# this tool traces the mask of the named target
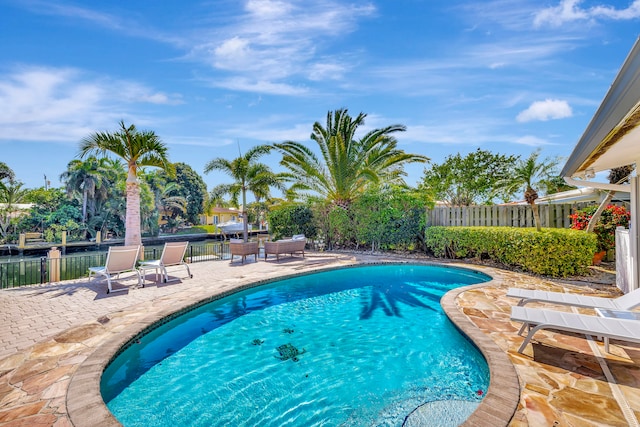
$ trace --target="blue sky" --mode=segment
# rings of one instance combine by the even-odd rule
[[[55,187],[68,162],[77,156],[79,140],[97,131],[116,131],[119,120],[156,132],[169,147],[170,160],[189,163],[205,180],[209,188],[229,181],[223,174],[202,174],[206,162],[216,157],[233,158],[253,145],[288,140],[308,142],[313,122],[324,123],[327,111],[345,107],[354,115],[368,113],[364,130],[400,123],[408,129],[397,137],[403,150],[428,156],[437,164],[456,152],[465,154],[479,147],[496,153],[526,156],[540,146],[543,157],[568,157],[594,113],[639,34],[640,1],[525,0],[448,1],[432,0],[367,1],[353,0],[228,0],[167,2],[19,0],[0,0],[0,160],[8,164],[28,187],[44,186],[44,174]],[[422,176],[424,165],[408,167],[407,183],[414,186]],[[278,171],[276,154],[263,159]]]

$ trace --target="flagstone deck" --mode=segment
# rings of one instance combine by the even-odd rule
[[[287,258],[280,261],[239,263],[203,262],[190,265],[195,278],[115,293],[105,294],[106,285],[90,283],[84,280],[0,291],[0,426],[80,426],[113,425],[95,389],[95,373],[84,375],[109,360],[110,354],[102,354],[109,344],[121,342],[157,318],[212,295],[220,294],[257,281],[325,268],[371,262],[418,261],[398,257],[335,253],[311,253],[305,258]],[[509,321],[510,307],[517,302],[504,296],[508,287],[515,286],[610,296],[619,295],[614,286],[599,287],[573,286],[494,268],[468,265],[494,277],[490,283],[450,292],[443,298],[442,305],[454,322],[481,346],[492,368],[491,386],[484,401],[494,402],[468,424],[493,425],[532,426],[609,425],[616,426],[637,425],[640,411],[640,346],[612,341],[612,354],[605,354],[602,343],[587,341],[583,336],[555,333],[551,331],[540,332],[522,355],[515,352],[523,339],[515,334],[520,326]],[[499,400],[513,396],[511,406]],[[179,278],[183,273],[182,269],[176,272]],[[554,309],[571,310],[565,306]]]

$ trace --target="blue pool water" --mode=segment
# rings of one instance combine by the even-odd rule
[[[444,403],[454,426],[466,418],[482,398],[488,386],[489,374],[486,362],[474,346],[463,337],[442,312],[439,301],[443,294],[456,287],[487,281],[490,277],[471,270],[423,265],[380,265],[341,269],[301,276],[253,288],[207,304],[178,317],[151,331],[121,353],[104,372],[101,384],[103,398],[114,415],[125,426],[402,426],[414,413],[429,419],[429,402]]]

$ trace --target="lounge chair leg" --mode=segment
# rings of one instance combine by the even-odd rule
[[[518,332],[518,335],[521,336],[525,329],[526,328],[529,326],[529,323],[523,323],[523,324]]]
[[[535,333],[540,329],[544,329],[545,325],[537,325],[537,326],[531,329],[530,329],[528,334],[521,345],[518,350],[518,353],[522,353],[525,348],[532,338]]]

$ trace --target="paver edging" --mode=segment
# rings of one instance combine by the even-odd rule
[[[454,289],[446,293],[441,300],[441,305],[445,313],[455,326],[477,346],[487,361],[490,373],[490,383],[486,394],[477,408],[462,426],[487,425],[487,419],[492,419],[491,425],[495,427],[502,425],[507,426],[510,422],[517,409],[520,398],[520,389],[519,380],[514,366],[508,357],[490,337],[485,334],[462,312],[455,302],[456,298],[462,293],[471,290],[491,286],[492,282],[488,282]],[[505,409],[496,415],[496,407]],[[501,375],[495,375],[498,371]]]

